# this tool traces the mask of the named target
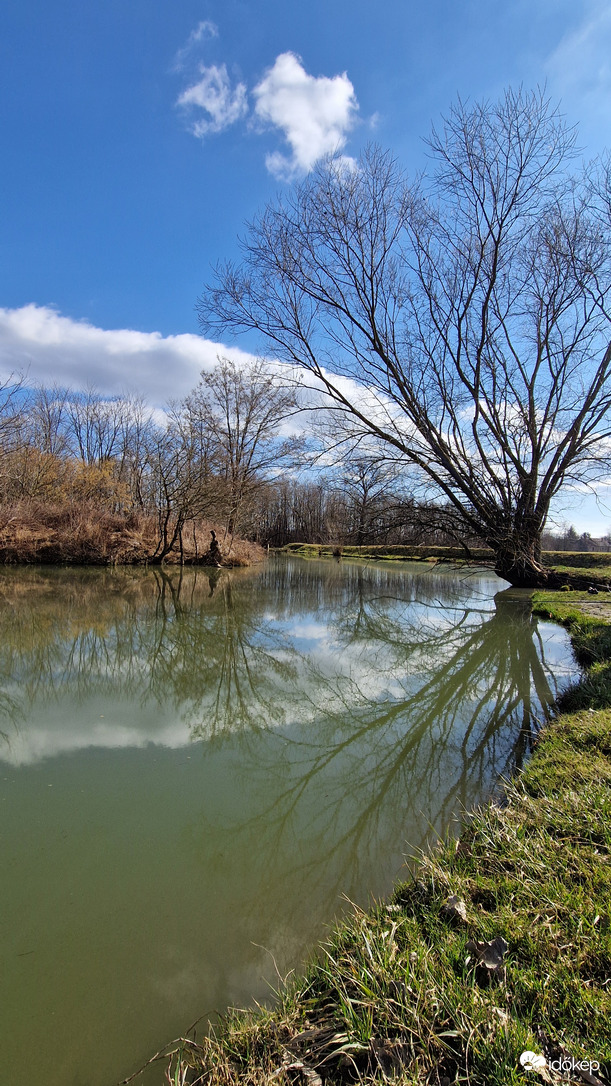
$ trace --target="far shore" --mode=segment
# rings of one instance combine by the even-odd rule
[[[174,517],[163,518],[136,508],[113,513],[93,500],[55,503],[28,500],[0,507],[0,565],[29,565],[33,564],[111,566],[116,565],[196,565],[230,567],[249,566],[264,560],[270,548],[266,545],[232,534],[221,524],[195,517],[180,522]],[[494,552],[486,547],[370,544],[361,546],[329,542],[325,543],[296,542],[272,549],[276,552],[311,559],[327,558],[393,562],[415,561],[436,565],[494,567]],[[555,585],[576,589],[611,589],[611,553],[595,551],[543,551],[543,562],[553,572]]]
[[[305,543],[296,542],[277,549],[280,553],[296,555],[308,559],[360,559],[372,561],[413,561],[427,563],[431,565],[470,566],[483,566],[494,570],[494,552],[486,548],[468,548],[424,545],[372,545],[364,546]],[[583,590],[590,588],[604,590],[611,589],[611,553],[595,551],[543,551],[543,560],[546,567],[554,571],[556,581],[566,589]]]

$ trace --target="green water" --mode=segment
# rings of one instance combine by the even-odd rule
[[[30,569],[0,571],[0,922],[1,926],[0,1037],[3,1082],[66,1086],[113,1086],[201,1015],[267,996],[272,984],[300,961],[348,899],[361,904],[388,891],[408,855],[486,795],[528,753],[530,728],[545,718],[546,706],[575,670],[565,632],[531,618],[527,599],[492,576],[429,572],[423,566],[317,562],[277,558],[262,568],[228,573]],[[161,1085],[164,1070],[157,1063],[143,1081]]]

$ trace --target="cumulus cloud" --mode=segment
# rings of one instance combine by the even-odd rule
[[[105,330],[84,321],[75,321],[50,308],[32,304],[16,309],[0,308],[0,379],[6,379],[11,372],[24,374],[28,380],[48,385],[56,383],[74,388],[94,387],[104,395],[116,395],[124,390],[139,392],[153,406],[161,406],[171,399],[183,397],[197,384],[201,370],[212,370],[219,356],[232,358],[240,366],[252,361],[251,354],[189,333],[164,337],[158,332],[141,332],[129,329]]]
[[[289,156],[276,152],[267,156],[266,163],[272,175],[282,179],[289,179],[299,174],[307,173],[322,156],[337,153],[343,149],[349,132],[355,123],[358,106],[353,86],[346,73],[329,78],[325,76],[315,77],[307,74],[298,56],[290,52],[280,54],[253,91],[256,102],[255,113],[259,120],[280,129],[291,149]]]
[[[276,178],[287,180],[305,174],[324,156],[337,155],[352,169],[354,160],[340,154],[357,119],[358,104],[353,86],[346,73],[331,77],[310,75],[297,55],[288,51],[279,55],[252,91],[255,105],[252,117],[260,129],[272,128],[281,133],[289,148],[289,153],[276,151],[266,155],[266,167]],[[188,113],[191,133],[200,138],[222,132],[250,113],[248,89],[245,82],[231,80],[226,64],[200,64],[190,83],[177,99],[177,106]],[[191,34],[186,45],[177,55],[175,69],[181,71],[192,61],[198,44],[218,34],[215,24],[203,20]]]
[[[177,103],[181,108],[202,110],[206,116],[197,118],[192,124],[192,130],[195,135],[201,138],[211,133],[219,133],[244,116],[248,111],[246,84],[239,82],[233,88],[225,64],[218,66],[214,65],[208,66],[200,65],[199,70],[200,79],[181,94]]]

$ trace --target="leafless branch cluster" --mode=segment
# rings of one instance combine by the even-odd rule
[[[260,361],[240,369],[233,363],[222,359],[212,372],[202,374],[200,384],[183,402],[172,405],[161,419],[138,397],[126,395],[108,398],[91,389],[83,392],[60,388],[27,387],[23,381],[9,381],[0,392],[0,505],[33,502],[59,506],[86,502],[113,515],[128,516],[136,512],[155,519],[158,538],[149,559],[160,562],[178,548],[182,554],[184,532],[188,524],[204,519],[225,525],[227,537],[248,526],[253,503],[268,479],[294,459],[300,444],[294,437],[282,435],[282,426],[296,408],[295,388],[284,383]]]
[[[390,154],[373,147],[352,171],[332,159],[321,166],[299,187],[266,208],[248,229],[241,265],[225,264],[198,305],[203,329],[257,330],[276,357],[309,371],[353,441],[372,441],[411,468],[416,485],[422,481],[439,501],[455,509],[470,531],[495,549],[498,570],[517,584],[541,580],[540,539],[552,499],[564,484],[593,479],[609,470],[611,371],[609,293],[611,289],[609,162],[574,169],[575,135],[542,93],[507,92],[499,102],[468,106],[459,101],[430,140],[431,172],[409,183]]]

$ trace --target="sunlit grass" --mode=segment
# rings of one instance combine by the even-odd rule
[[[329,544],[290,543],[279,549],[285,552],[305,558],[357,558],[382,561],[420,561],[443,564],[447,562],[452,565],[480,564],[493,568],[495,560],[493,551],[487,548],[471,548],[468,552],[462,547],[422,545],[370,545],[364,546]],[[603,586],[611,585],[611,554],[600,552],[579,552],[543,551],[543,564],[560,577],[561,583],[573,584],[581,588],[587,588],[589,584]]]

